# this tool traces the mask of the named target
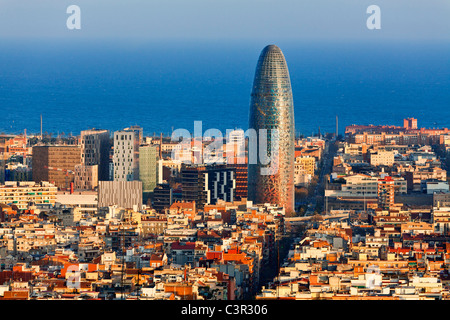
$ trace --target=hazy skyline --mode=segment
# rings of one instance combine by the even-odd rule
[[[130,0],[126,1],[88,0],[55,1],[47,0],[0,0],[0,38],[124,38],[142,40],[169,39],[203,39],[215,40],[258,39],[270,42],[281,40],[295,40],[386,39],[431,40],[450,41],[450,2],[443,0],[337,0],[321,0],[309,1],[287,0],[222,0],[218,1],[204,0]],[[67,7],[74,4],[81,8],[81,30],[67,30],[66,21],[70,14],[66,14]],[[365,12],[370,5],[378,5],[381,9],[381,30],[369,30],[366,26],[366,19],[371,15]]]
[[[290,66],[296,107],[308,113],[305,117],[298,117],[296,126],[300,132],[309,134],[320,126],[323,132],[334,129],[334,116],[339,113],[341,130],[347,124],[369,121],[382,124],[398,121],[408,116],[416,116],[426,126],[448,126],[446,115],[437,121],[430,115],[422,115],[421,105],[436,113],[448,109],[450,26],[450,1],[438,0],[423,1],[415,0],[317,0],[313,1],[285,0],[131,0],[127,1],[85,0],[19,0],[0,0],[0,60],[2,67],[0,78],[1,106],[6,112],[6,120],[0,130],[10,132],[22,132],[25,127],[31,132],[39,129],[39,115],[44,114],[45,129],[52,132],[83,129],[94,126],[116,129],[139,122],[147,130],[169,132],[171,127],[190,127],[195,120],[204,120],[207,126],[230,128],[246,123],[250,92],[256,57],[264,46],[274,43],[282,49]],[[74,3],[81,8],[81,30],[69,30],[66,25],[68,7]],[[368,7],[374,3],[381,8],[381,30],[369,30],[366,25]],[[370,118],[357,118],[360,107],[385,109]],[[174,107],[189,108],[189,112],[175,120],[171,111]],[[156,119],[136,119],[136,114],[158,110]],[[131,105],[137,113],[121,114],[121,108]],[[232,110],[227,118],[220,115],[224,108]],[[87,110],[97,116],[84,118]],[[21,116],[25,109],[32,121]],[[105,110],[111,110],[108,118],[103,117]],[[205,118],[205,110],[211,113]]]

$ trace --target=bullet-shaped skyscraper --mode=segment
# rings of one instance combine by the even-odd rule
[[[295,211],[294,202],[294,170],[295,136],[293,99],[289,73],[285,58],[281,50],[275,45],[268,45],[262,50],[257,64],[251,96],[251,101],[249,117],[249,129],[254,129],[258,135],[258,143],[256,149],[249,146],[248,179],[248,198],[256,203],[270,203],[284,206],[288,216]],[[272,157],[272,161],[277,161],[279,168],[272,174],[265,174],[260,170],[268,166],[261,163],[260,143],[261,129],[267,129],[267,155]],[[278,132],[278,150],[271,150],[271,142],[272,136],[270,132],[275,128]],[[250,160],[252,150],[256,150],[258,155],[256,163]]]

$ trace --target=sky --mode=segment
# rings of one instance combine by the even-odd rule
[[[421,40],[450,41],[450,0],[271,0],[69,0],[0,0],[0,38],[27,39],[58,38],[75,39],[104,39],[159,40],[237,40],[258,39],[270,42],[274,39],[279,40],[323,40],[327,41],[384,39],[391,40]],[[70,5],[78,5],[81,11],[81,30],[69,30],[65,24],[70,15],[66,11]],[[369,30],[365,24],[370,15],[366,11],[370,5],[378,5],[381,11],[381,30]]]
[[[28,106],[38,120],[41,112],[68,118],[65,114],[78,106],[80,98],[87,107],[97,106],[101,117],[106,105],[127,104],[128,100],[109,99],[124,93],[116,88],[126,88],[126,92],[144,111],[151,102],[156,110],[182,104],[199,108],[189,114],[196,120],[213,104],[219,109],[227,103],[243,110],[243,117],[247,117],[249,93],[258,56],[265,44],[277,44],[282,48],[288,63],[293,83],[295,106],[324,112],[332,106],[330,123],[334,124],[334,114],[339,112],[342,124],[346,123],[342,110],[347,110],[349,119],[353,119],[353,109],[347,107],[382,103],[387,110],[395,108],[410,116],[408,103],[425,104],[440,97],[433,105],[435,111],[447,106],[450,39],[450,0],[0,0],[0,110],[12,110],[2,130],[21,130],[29,124],[19,122],[22,108]],[[81,11],[81,30],[68,30],[66,23],[71,14],[66,12],[70,5],[78,5]],[[366,23],[371,14],[366,11],[373,4],[381,9],[381,30],[369,30]],[[166,126],[170,123],[173,114],[158,114],[159,121]],[[384,83],[394,86],[390,91],[383,91]],[[412,80],[415,89],[412,93],[409,85]],[[116,126],[136,124],[134,117],[130,123]],[[110,118],[124,119],[109,113]],[[375,94],[381,99],[370,101]],[[193,99],[200,99],[204,104],[196,103]],[[186,86],[186,76],[191,80]]]

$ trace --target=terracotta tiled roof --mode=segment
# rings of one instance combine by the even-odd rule
[[[180,243],[178,242],[173,242],[171,245],[171,249],[174,250],[194,250],[195,248],[195,243],[193,242]]]

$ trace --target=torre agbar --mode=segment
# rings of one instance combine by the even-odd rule
[[[288,68],[282,51],[275,45],[268,45],[262,50],[257,64],[251,96],[251,101],[249,117],[249,129],[254,129],[258,135],[257,149],[258,160],[248,164],[248,198],[256,203],[267,203],[276,204],[284,207],[287,216],[295,212],[294,201],[294,165],[295,139],[294,116],[293,98]],[[263,152],[267,150],[267,156],[278,163],[278,170],[274,170],[274,174],[263,174],[262,168],[269,166],[261,163],[260,142],[261,129],[267,129],[267,149],[261,149]],[[271,150],[271,129],[278,129],[278,150]]]

